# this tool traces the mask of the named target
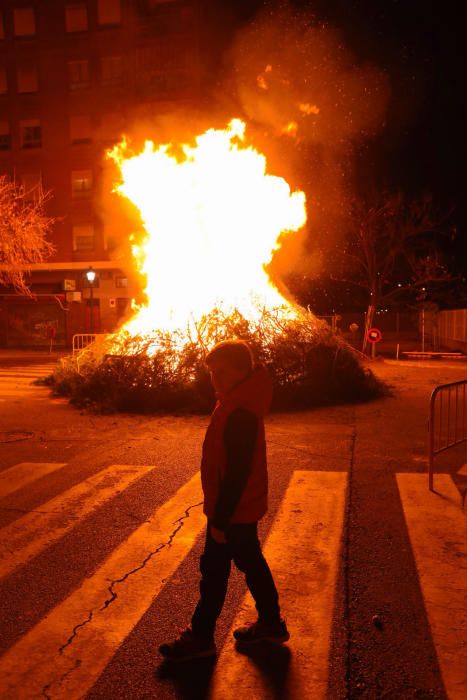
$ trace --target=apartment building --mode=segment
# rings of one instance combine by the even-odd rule
[[[52,193],[48,211],[55,220],[51,237],[57,251],[48,262],[33,267],[31,277],[32,298],[24,297],[7,288],[0,288],[0,346],[46,346],[52,334],[57,344],[68,345],[74,333],[113,331],[127,311],[132,294],[125,262],[117,257],[113,233],[101,205],[104,153],[141,113],[167,114],[175,105],[197,103],[200,87],[200,10],[198,0],[1,0],[0,5],[0,172],[23,184],[28,196],[34,197],[39,188]],[[85,275],[90,266],[97,272],[92,291]]]

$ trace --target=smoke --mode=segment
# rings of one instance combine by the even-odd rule
[[[360,147],[383,127],[389,96],[389,80],[380,68],[368,63],[361,63],[346,45],[339,30],[319,21],[309,13],[292,8],[287,2],[260,12],[256,19],[238,34],[229,56],[231,70],[229,84],[234,91],[245,115],[261,131],[267,134],[270,144],[262,144],[274,167],[283,175],[306,191],[309,217],[308,231],[301,237],[289,236],[274,259],[271,273],[283,277],[292,271],[309,275],[318,274],[324,264],[329,265],[329,254],[333,246],[338,246],[346,227],[347,202],[353,193],[353,150]],[[289,172],[284,175],[284,165]]]
[[[338,29],[316,23],[307,15],[283,6],[273,12],[263,13],[238,36],[232,52],[237,93],[246,115],[252,120],[262,124],[277,134],[282,134],[331,149],[343,149],[350,141],[375,133],[382,125],[388,94],[387,81],[381,70],[370,64],[359,64],[344,43]]]

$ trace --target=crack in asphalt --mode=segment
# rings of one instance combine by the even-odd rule
[[[61,677],[60,682],[61,683],[82,664],[80,659],[76,659],[72,667]],[[41,693],[46,700],[53,700],[52,696],[48,695],[48,691],[53,683],[53,680],[43,688]]]
[[[173,525],[177,525],[170,535],[166,542],[161,544],[147,555],[141,564],[127,572],[121,578],[112,580],[108,588],[110,596],[98,610],[98,612],[105,611],[119,595],[115,590],[115,586],[124,582],[131,576],[144,568],[149,561],[162,550],[167,547],[170,547],[175,537],[184,525],[184,521],[188,518],[192,509],[202,505],[203,501],[191,505],[186,509],[181,517],[174,521]],[[58,650],[59,656],[64,656],[65,650],[71,646],[78,634],[79,630],[91,622],[94,614],[94,609],[91,609],[86,619],[74,626],[71,634],[67,640]],[[81,660],[77,659],[73,664],[57,681],[53,680],[44,686],[41,695],[48,700],[53,700],[48,692],[53,683],[60,686],[67,677],[81,664]]]
[[[148,554],[141,564],[128,572],[118,579],[113,580],[109,586],[108,589],[110,596],[104,603],[100,610],[105,610],[118,596],[114,589],[115,586],[127,580],[130,576],[144,568],[153,556],[157,555],[160,551],[166,547],[170,547],[173,540],[176,535],[183,526],[185,521],[189,516],[189,511],[193,508],[202,505],[202,501],[188,507],[180,518],[174,521],[174,525],[178,523],[178,525],[171,534],[166,542],[161,544],[154,550]]]
[[[58,654],[63,655],[65,649],[70,645],[71,645],[74,639],[77,635],[79,629],[84,626],[91,622],[94,612],[92,608],[88,613],[88,617],[83,621],[74,626],[72,633],[66,642],[58,649]]]

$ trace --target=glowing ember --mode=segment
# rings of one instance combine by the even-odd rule
[[[156,329],[170,331],[186,328],[217,307],[227,314],[237,310],[249,320],[258,318],[263,308],[280,308],[285,317],[295,315],[294,307],[284,299],[270,281],[265,269],[279,243],[279,235],[302,228],[306,220],[305,195],[302,191],[291,192],[285,179],[266,174],[266,158],[245,141],[245,123],[234,118],[225,130],[210,129],[195,139],[195,146],[181,145],[175,154],[173,144],[156,145],[149,140],[139,155],[127,155],[127,143],[118,144],[108,155],[119,165],[122,180],[115,190],[138,206],[148,236],[143,246],[134,246],[134,255],[140,270],[147,276],[147,305],[139,309],[124,328],[132,335],[146,334]]]

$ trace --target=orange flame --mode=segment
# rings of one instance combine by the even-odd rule
[[[299,106],[299,110],[305,114],[308,115],[314,114],[317,115],[321,112],[319,107],[315,105],[311,105],[308,103],[300,103]]]
[[[135,335],[148,333],[155,329],[171,331],[186,328],[217,307],[230,314],[235,308],[248,319],[258,319],[263,308],[280,308],[285,316],[296,316],[295,308],[281,296],[270,280],[265,269],[279,243],[280,234],[298,230],[306,221],[305,194],[300,191],[292,192],[284,179],[266,173],[266,158],[246,142],[246,123],[234,118],[225,130],[210,129],[195,139],[195,145],[181,144],[178,158],[170,144],[157,145],[148,140],[140,154],[130,155],[125,140],[107,154],[120,168],[121,182],[115,190],[138,206],[148,236],[143,246],[134,248],[134,254],[141,263],[140,269],[147,277],[147,305],[140,307],[124,329]]]

